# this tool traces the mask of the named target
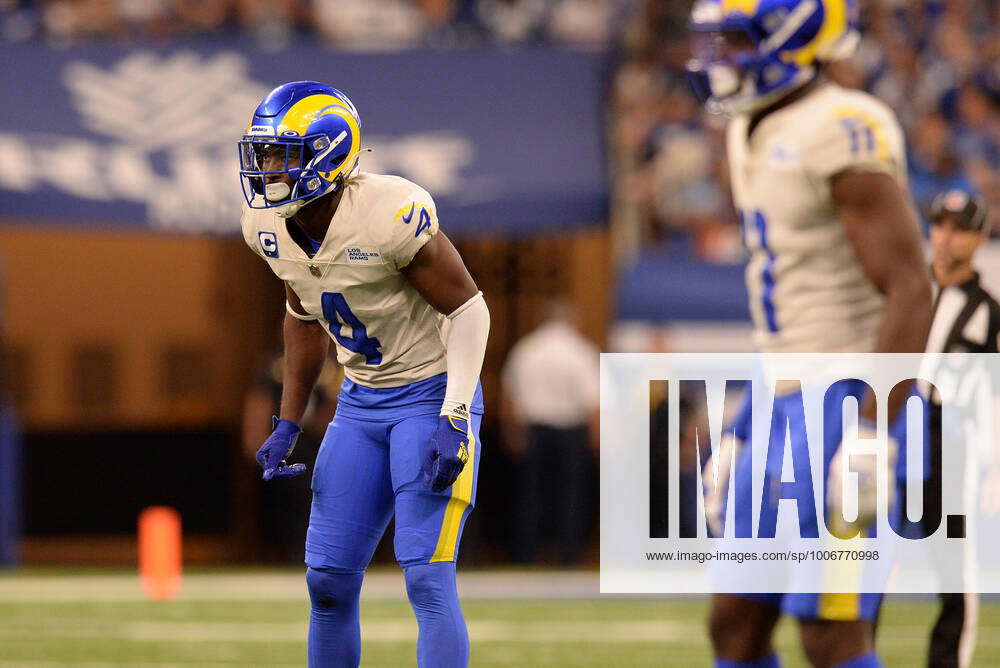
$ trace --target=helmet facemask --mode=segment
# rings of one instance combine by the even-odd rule
[[[344,143],[347,132],[331,140],[324,133],[298,138],[282,138],[246,136],[239,142],[240,170],[244,194],[251,208],[274,208],[277,216],[286,218],[293,216],[307,203],[336,190],[344,180],[344,173],[340,172],[332,181],[327,178],[349,157],[350,145]],[[275,175],[288,175],[291,185],[285,179],[275,180]],[[321,164],[326,168],[322,173],[316,167]]]
[[[762,52],[762,47],[751,32],[734,28],[721,31],[696,32],[693,41],[693,57],[687,64],[688,77],[695,95],[710,113],[734,115],[759,110],[779,99],[815,77],[816,68],[812,66],[802,67],[787,64],[773,54]]]

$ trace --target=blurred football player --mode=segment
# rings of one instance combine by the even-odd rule
[[[312,479],[313,499],[306,542],[307,585],[312,603],[308,652],[309,666],[358,666],[360,659],[359,595],[365,570],[391,518],[395,517],[394,549],[418,623],[417,665],[440,667],[467,666],[469,653],[468,635],[456,591],[455,562],[464,523],[474,503],[481,447],[477,438],[484,406],[478,384],[489,328],[489,310],[456,249],[440,230],[434,203],[428,192],[403,178],[360,172],[361,125],[357,109],[342,92],[318,82],[288,82],[270,92],[257,108],[238,148],[246,205],[241,223],[246,242],[285,283],[287,300],[284,327],[285,364],[280,411],[271,434],[256,455],[265,480],[302,474],[306,466],[287,462],[300,430],[299,423],[332,337],[346,376],[338,398],[338,407],[317,456]]]
[[[692,10],[695,55],[689,66],[694,86],[712,112],[728,114],[727,149],[733,192],[750,258],[745,272],[757,347],[768,353],[921,353],[924,349],[931,307],[931,288],[922,253],[919,227],[907,192],[904,137],[891,109],[868,94],[838,86],[823,76],[823,63],[848,57],[858,41],[852,0],[700,0]],[[771,640],[775,624],[783,612],[798,618],[805,653],[814,667],[865,668],[882,665],[874,651],[874,626],[881,594],[790,594],[713,595],[710,626],[717,666],[731,668],[772,667],[780,665]],[[874,399],[855,383],[839,383],[836,402],[851,394],[861,399],[861,431],[872,432],[876,415]],[[834,472],[841,435],[837,424],[823,446],[827,463]],[[776,397],[775,410],[789,417],[801,402],[796,396]],[[737,439],[748,437],[749,424],[736,424]],[[901,396],[889,407],[892,419],[905,398]],[[780,481],[781,471],[764,470],[769,479]],[[736,487],[736,502],[750,491]],[[751,464],[746,456],[736,460],[738,466]]]

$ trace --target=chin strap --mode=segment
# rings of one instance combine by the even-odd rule
[[[305,206],[310,203],[315,201],[324,196],[334,192],[344,182],[343,179],[338,178],[322,191],[307,199],[301,199],[288,202],[272,207],[276,215],[281,218],[289,218],[293,216]],[[293,193],[285,183],[273,183],[266,186],[266,198],[271,201],[283,199]]]
[[[265,199],[271,202],[280,201],[289,197],[292,192],[287,183],[281,182],[270,183],[265,186]],[[301,207],[304,202],[301,200],[289,202],[274,207],[277,217],[286,218],[293,216]]]
[[[295,215],[302,207],[307,202],[303,200],[299,200],[287,203],[274,207],[275,215],[281,218],[289,218]]]

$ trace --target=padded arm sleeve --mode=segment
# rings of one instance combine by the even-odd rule
[[[489,311],[481,291],[447,316],[451,323],[446,342],[447,354],[447,383],[445,396],[440,414],[469,420],[469,410],[477,385],[485,354],[490,324]]]

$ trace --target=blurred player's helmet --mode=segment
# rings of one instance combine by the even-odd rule
[[[690,25],[694,33],[693,59],[688,62],[689,77],[695,93],[711,112],[734,114],[750,112],[767,106],[816,77],[819,62],[830,62],[851,57],[861,39],[857,30],[857,0],[697,0],[692,10]],[[732,45],[745,43],[745,48]]]
[[[959,189],[954,189],[938,194],[933,201],[930,212],[930,220],[936,223],[947,215],[954,216],[962,227],[970,231],[988,232],[987,223],[987,209],[982,199],[978,196]]]
[[[337,190],[357,169],[360,147],[360,119],[355,107],[345,94],[327,85],[311,81],[285,83],[270,92],[258,106],[244,136],[239,142],[240,174],[245,198],[251,208],[275,208],[277,216],[290,217],[308,202]],[[267,177],[276,174],[289,174],[293,183],[292,187]],[[277,159],[281,167],[265,170],[265,156]]]

